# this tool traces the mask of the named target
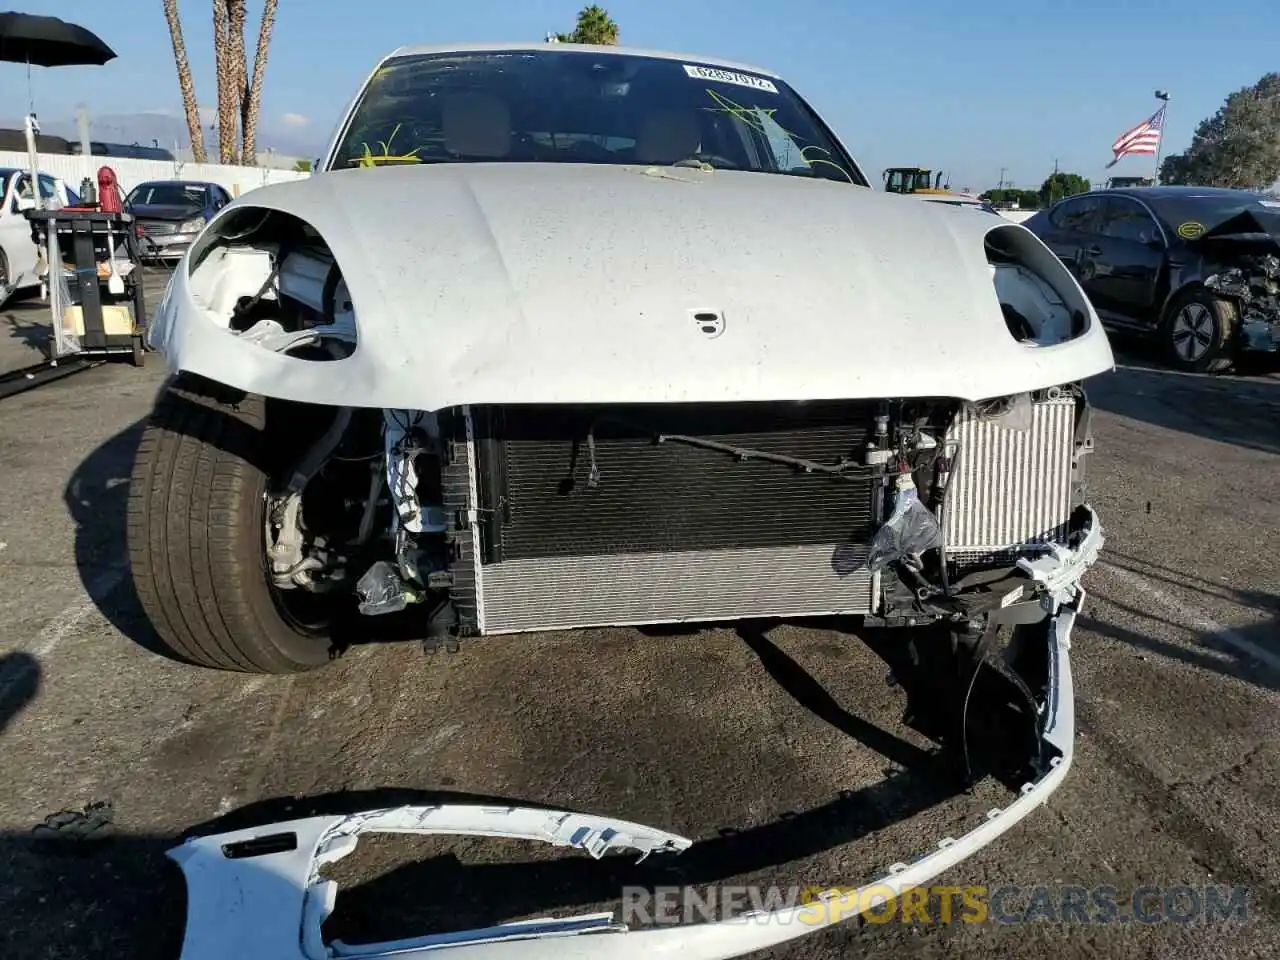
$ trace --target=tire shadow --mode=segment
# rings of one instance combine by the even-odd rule
[[[75,468],[64,489],[64,503],[75,524],[75,560],[78,572],[86,592],[102,614],[115,629],[148,651],[172,660],[177,658],[166,649],[141,607],[129,572],[126,542],[129,479],[141,436],[146,424],[145,419],[137,421],[99,446]]]
[[[18,714],[37,698],[42,682],[42,670],[38,659],[22,650],[0,655],[0,736]]]

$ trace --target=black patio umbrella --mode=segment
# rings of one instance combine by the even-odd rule
[[[111,48],[92,32],[80,26],[54,17],[11,12],[0,13],[0,60],[41,66],[102,65],[118,56]]]
[[[95,34],[81,26],[67,22],[55,17],[9,11],[0,14],[0,61],[23,63],[27,66],[28,99],[33,123],[35,114],[30,71],[32,65],[48,67],[79,65],[102,65],[117,57],[116,53]],[[36,175],[34,155],[32,177]]]

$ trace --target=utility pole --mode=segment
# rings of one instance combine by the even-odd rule
[[[93,163],[90,138],[90,131],[88,110],[85,104],[81,103],[76,106],[77,126],[77,132],[81,147],[83,174],[80,189],[81,195],[90,194],[85,202],[93,202],[95,198],[94,194]]]
[[[1007,167],[1001,167],[1000,170],[1000,176],[998,185],[998,189],[1003,190],[1005,185],[1005,174],[1007,170]]]
[[[1167,91],[1157,89],[1154,94],[1156,98],[1162,101],[1160,130],[1155,157],[1155,167],[1152,185],[1159,186],[1160,158],[1167,117],[1167,107],[1170,97]]]

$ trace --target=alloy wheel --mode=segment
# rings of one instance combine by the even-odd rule
[[[1175,351],[1182,360],[1193,363],[1201,359],[1213,345],[1216,322],[1208,306],[1197,302],[1193,302],[1185,305],[1180,309],[1174,319],[1171,332],[1172,343]]]

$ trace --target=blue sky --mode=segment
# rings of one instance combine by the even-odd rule
[[[910,0],[899,5],[832,0],[784,3],[775,0],[613,0],[602,4],[620,25],[623,44],[721,56],[769,67],[782,75],[823,114],[874,180],[885,165],[920,165],[950,171],[952,187],[989,188],[1004,174],[1020,186],[1038,186],[1058,159],[1061,168],[1101,180],[1113,138],[1154,111],[1157,86],[1172,93],[1164,146],[1165,152],[1185,149],[1196,124],[1219,107],[1227,94],[1280,67],[1275,0],[1237,0],[1222,9],[1198,0],[1079,0],[1075,2]],[[264,127],[286,127],[321,146],[342,109],[377,59],[400,44],[487,40],[540,40],[549,29],[572,29],[579,0],[366,0],[281,0],[264,93]],[[180,112],[181,104],[160,0],[26,0],[24,10],[63,17],[96,30],[120,56],[104,68],[32,69],[37,110],[43,118],[69,117],[80,101],[96,113]],[[201,106],[215,105],[210,0],[179,0]],[[19,117],[26,107],[24,67],[0,63],[0,115]],[[1123,159],[1110,173],[1149,174],[1152,158]],[[262,0],[250,0],[251,53]]]

